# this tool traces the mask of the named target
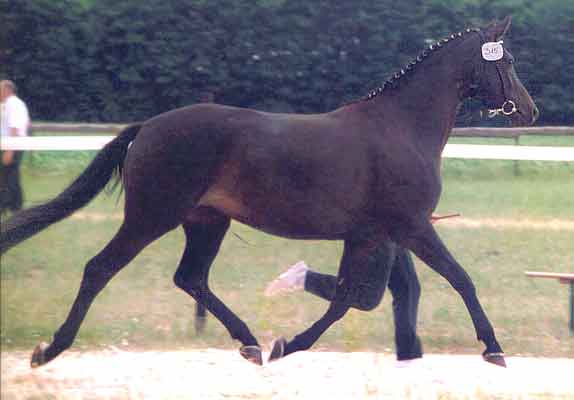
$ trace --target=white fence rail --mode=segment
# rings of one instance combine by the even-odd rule
[[[40,151],[53,151],[98,150],[114,138],[114,136],[43,136],[39,137],[30,136],[26,137],[2,137],[0,148],[3,150],[17,150]]]
[[[514,138],[527,135],[558,136],[574,136],[574,127],[568,126],[537,126],[535,127],[505,128],[503,127],[458,127],[453,129],[451,136],[460,137],[477,137],[500,138]],[[60,133],[93,134],[100,134],[105,135],[118,133],[121,129],[125,128],[128,124],[105,124],[83,123],[53,123],[33,122],[32,127],[33,132]]]
[[[550,161],[555,161],[570,162],[574,161],[574,147],[558,147],[538,146],[494,145],[478,145],[456,144],[447,144],[442,154],[443,158],[487,159],[507,160]]]
[[[481,145],[459,144],[447,144],[443,152],[443,158],[486,159],[510,160],[555,161],[570,162],[574,161],[574,147],[525,146],[521,145]],[[47,136],[7,137],[1,138],[0,149],[4,150],[61,151],[90,150],[99,150],[115,136]],[[550,135],[555,136],[574,135],[574,127],[531,127],[529,128],[454,128],[452,136],[467,137],[492,137],[517,138],[523,135]],[[34,123],[33,128],[35,132],[116,133],[127,125],[64,124]]]

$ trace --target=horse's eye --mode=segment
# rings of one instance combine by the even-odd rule
[[[510,64],[514,64],[515,60],[513,59],[509,59],[508,62]]]

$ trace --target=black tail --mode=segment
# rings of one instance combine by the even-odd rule
[[[24,210],[16,214],[2,225],[0,237],[0,255],[10,248],[34,235],[54,223],[66,218],[75,211],[89,203],[107,184],[113,176],[115,170],[121,171],[129,144],[134,140],[142,125],[136,124],[128,127],[102,149],[91,163],[73,183],[54,199],[44,204]]]

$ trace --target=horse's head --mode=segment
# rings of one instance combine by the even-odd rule
[[[536,121],[539,112],[533,100],[519,79],[514,68],[514,57],[503,45],[503,37],[510,25],[511,17],[506,17],[503,21],[495,22],[480,30],[479,35],[481,39],[481,48],[477,49],[477,54],[473,57],[474,61],[473,76],[471,86],[471,95],[481,100],[489,110],[489,116],[502,115],[510,117],[514,125],[531,125]]]

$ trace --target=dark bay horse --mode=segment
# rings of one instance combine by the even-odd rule
[[[78,294],[67,318],[49,345],[39,344],[32,356],[32,367],[43,365],[71,346],[91,303],[108,282],[148,244],[181,225],[186,233],[186,248],[174,278],[175,284],[208,309],[242,345],[241,354],[253,363],[262,364],[261,348],[249,329],[208,287],[208,272],[233,218],[268,233],[294,239],[344,240],[336,293],[325,314],[313,325],[290,341],[276,340],[270,360],[307,349],[352,306],[367,310],[374,306],[360,301],[368,292],[386,286],[390,271],[373,271],[372,264],[393,242],[411,251],[448,281],[462,298],[473,321],[478,339],[485,343],[484,360],[504,366],[503,353],[490,322],[482,308],[470,277],[451,255],[429,221],[441,194],[441,153],[451,132],[459,103],[469,97],[478,97],[490,109],[509,116],[515,124],[533,124],[539,111],[514,72],[512,55],[499,42],[511,23],[509,18],[480,29],[469,29],[436,43],[383,85],[364,98],[325,114],[275,114],[213,104],[201,104],[171,111],[125,129],[101,151],[83,173],[55,199],[15,215],[1,228],[0,251],[4,251],[86,205],[111,179],[115,170],[119,170],[125,191],[125,214],[123,223],[110,243],[86,265]]]

